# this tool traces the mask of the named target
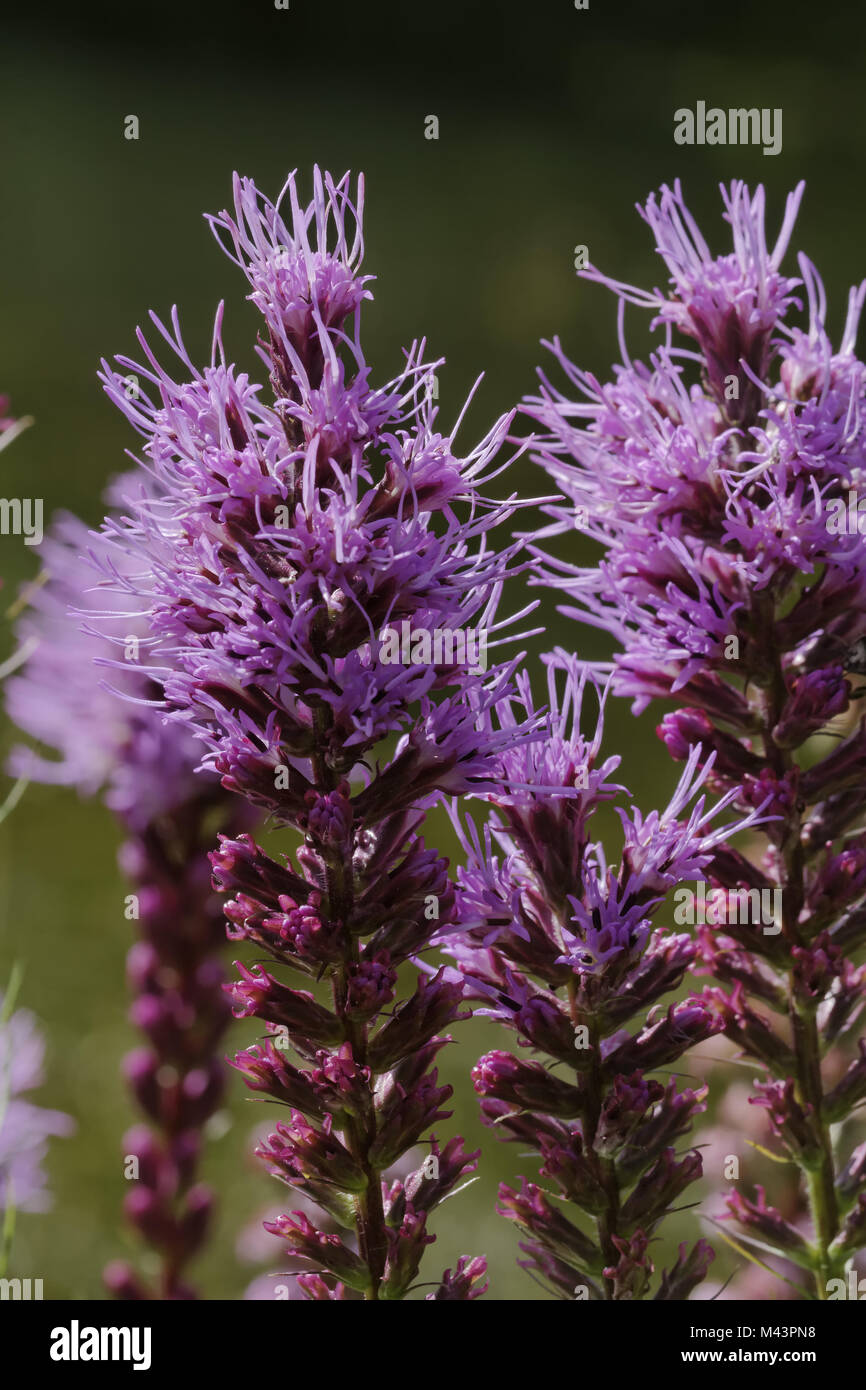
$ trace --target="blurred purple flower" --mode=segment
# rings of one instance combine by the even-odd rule
[[[128,612],[128,605],[114,595],[98,594],[100,605],[116,611],[100,619],[105,634],[95,630],[86,615],[99,580],[95,556],[108,562],[109,548],[77,518],[69,514],[58,517],[39,548],[44,575],[25,589],[27,605],[17,625],[18,646],[26,658],[22,672],[6,681],[6,710],[15,724],[52,755],[19,745],[10,756],[10,771],[31,780],[74,787],[87,798],[99,793],[126,825],[141,831],[161,815],[180,806],[201,792],[202,784],[195,771],[199,756],[199,745],[181,726],[169,725],[154,704],[156,689],[145,670],[150,632],[145,618]],[[122,666],[105,669],[115,656],[115,643],[127,654]]]
[[[66,1114],[39,1106],[23,1098],[23,1094],[40,1086],[43,1080],[44,1043],[33,1014],[26,1010],[17,1010],[4,1020],[2,1016],[3,996],[0,993],[0,1212],[10,1205],[17,1210],[28,1212],[44,1212],[52,1205],[42,1165],[47,1154],[49,1137],[69,1136],[75,1129],[74,1121]]]

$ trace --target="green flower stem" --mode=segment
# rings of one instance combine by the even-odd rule
[[[787,1010],[796,1065],[795,1084],[796,1099],[809,1111],[819,1148],[819,1159],[807,1166],[796,1153],[792,1155],[803,1173],[814,1230],[817,1267],[815,1274],[815,1293],[821,1301],[827,1298],[827,1282],[834,1273],[829,1247],[839,1228],[835,1165],[829,1129],[824,1113],[824,1087],[821,1069],[822,1047],[814,1011],[799,997],[793,964],[787,974]],[[784,869],[782,930],[790,948],[810,944],[799,923],[805,896],[805,857],[801,835],[801,807],[792,809],[792,818],[783,854]],[[772,683],[761,691],[764,749],[767,762],[777,776],[782,777],[796,766],[789,750],[778,747],[771,733],[779,719],[787,694],[780,654],[772,640],[776,617],[769,603],[764,614],[764,630],[769,650],[773,653]]]
[[[376,1119],[371,1086],[365,1117],[349,1116],[342,1137],[346,1147],[365,1174],[367,1186],[353,1200],[359,1254],[370,1271],[370,1282],[364,1296],[367,1301],[379,1301],[379,1292],[387,1255],[387,1234],[379,1170],[369,1162],[369,1151],[376,1136]],[[334,1009],[342,1020],[345,1036],[352,1049],[352,1055],[359,1066],[366,1066],[367,1042],[367,1026],[350,1018],[347,1013],[348,969],[359,960],[357,939],[346,928],[354,897],[353,866],[336,853],[326,857],[329,915],[344,926],[345,957],[333,979]],[[338,781],[322,752],[318,751],[312,759],[318,790],[332,791]],[[317,750],[322,750],[326,746],[330,722],[327,711],[317,708],[314,717]]]

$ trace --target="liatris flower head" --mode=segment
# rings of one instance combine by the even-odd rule
[[[224,358],[218,313],[211,366],[201,372],[188,360],[175,314],[171,332],[157,324],[190,380],[174,383],[142,340],[148,365],[118,361],[145,381],[146,389],[130,401],[121,375],[104,363],[105,388],[145,438],[148,464],[159,484],[159,498],[127,496],[129,515],[106,530],[123,556],[141,556],[153,577],[142,594],[130,577],[114,575],[115,585],[145,606],[160,643],[150,658],[155,678],[162,680],[169,706],[180,711],[206,744],[205,763],[276,815],[297,816],[312,785],[296,765],[316,751],[346,772],[359,765],[364,747],[407,727],[407,708],[418,702],[422,717],[404,737],[397,763],[416,799],[430,788],[426,765],[435,744],[437,784],[450,766],[452,790],[463,790],[476,780],[471,720],[452,702],[431,699],[461,673],[461,663],[394,661],[383,636],[408,621],[414,633],[462,632],[474,622],[490,629],[502,581],[512,571],[511,556],[471,544],[513,513],[514,502],[489,504],[478,491],[508,431],[505,418],[463,459],[436,429],[432,387],[435,364],[422,361],[423,344],[414,344],[398,378],[374,390],[359,342],[360,305],[369,294],[359,275],[361,193],[354,208],[348,177],[338,184],[317,174],[313,204],[300,210],[294,177],[284,190],[294,214],[292,226],[244,180],[235,181],[236,211],[212,219],[254,287],[250,297],[265,314],[273,404]],[[503,683],[499,669],[474,695],[480,712]],[[326,721],[333,747],[321,745],[316,726]],[[159,651],[171,652],[174,671],[158,668]],[[285,765],[287,786],[275,789],[275,769]],[[461,501],[472,508],[470,519],[459,519],[454,507]]]
[[[790,196],[777,243],[767,250],[763,196],[736,184],[723,192],[734,253],[714,258],[686,208],[679,185],[650,201],[644,213],[670,273],[670,293],[635,291],[592,272],[624,301],[652,308],[663,333],[645,364],[626,358],[607,384],[571,366],[558,342],[552,348],[570,383],[564,393],[546,380],[526,411],[545,431],[537,452],[568,500],[551,511],[550,535],[573,526],[575,506],[603,556],[593,566],[548,559],[543,577],[571,599],[570,614],[609,632],[616,642],[612,688],[642,708],[656,698],[674,702],[658,730],[673,758],[691,757],[696,746],[718,789],[742,808],[764,805],[767,848],[758,864],[728,846],[718,845],[706,873],[722,893],[746,889],[781,896],[779,918],[727,922],[724,934],[700,932],[702,962],[722,983],[702,996],[725,1031],[765,1072],[755,1085],[775,1142],[801,1170],[813,1228],[800,1253],[805,1293],[824,1298],[860,1238],[857,1214],[862,1185],[840,1174],[841,1159],[857,1138],[856,1108],[862,1095],[863,1061],[852,1049],[860,976],[851,956],[864,941],[863,884],[857,867],[863,809],[864,727],[856,703],[866,621],[866,569],[859,516],[864,474],[864,365],[854,350],[866,284],[851,290],[841,342],[834,348],[826,327],[826,294],[815,266],[800,254],[798,280],[782,272],[803,187]],[[729,1207],[751,1238],[791,1255],[781,1219],[761,1193],[758,1204],[736,1192]],[[848,1071],[834,1079],[830,1047],[848,1048]],[[844,1124],[839,1148],[829,1127]]]
[[[501,1134],[540,1151],[540,1176],[553,1182],[554,1191],[524,1179],[520,1192],[503,1186],[500,1209],[521,1228],[526,1265],[562,1296],[617,1300],[646,1297],[654,1271],[648,1241],[681,1193],[702,1173],[698,1151],[677,1158],[673,1145],[703,1108],[706,1093],[659,1082],[652,1077],[721,1027],[704,1001],[662,1002],[677,989],[695,958],[696,948],[687,935],[672,935],[654,924],[670,886],[686,874],[702,876],[718,843],[761,819],[755,809],[724,826],[713,823],[734,797],[723,797],[709,810],[698,795],[712,765],[699,772],[696,748],[667,809],[644,818],[636,808],[622,805],[624,788],[611,780],[620,759],[601,757],[604,692],[597,692],[601,709],[591,737],[584,735],[591,678],[577,660],[557,651],[548,661],[550,707],[544,741],[502,754],[502,790],[488,798],[493,808],[482,836],[454,812],[468,861],[459,878],[457,930],[447,928],[441,939],[463,973],[468,995],[483,1002],[481,1010],[517,1034],[517,1046],[546,1060],[529,1060],[499,1049],[482,1058],[472,1074],[485,1121]],[[655,1297],[685,1297],[705,1274],[711,1253],[701,1242],[660,1277]],[[605,803],[618,803],[624,846],[619,866],[611,865],[589,831],[592,815]],[[535,714],[528,682],[521,682],[522,720]],[[593,1235],[565,1214],[563,1201],[590,1219]],[[498,713],[506,727],[517,719],[516,701],[508,700]]]
[[[626,301],[655,309],[652,327],[668,324],[695,341],[702,356],[709,389],[723,400],[726,377],[747,366],[754,377],[763,378],[773,349],[773,334],[791,306],[799,303],[794,294],[801,280],[781,275],[780,268],[792,234],[804,187],[801,183],[788,199],[784,221],[773,249],[768,248],[765,229],[765,193],[760,186],[753,196],[742,182],[734,182],[729,189],[723,187],[724,216],[731,228],[733,250],[715,258],[686,205],[678,179],[672,188],[664,186],[658,199],[652,194],[640,212],[655,237],[656,247],[669,273],[672,294],[656,290],[650,294],[622,285],[614,286]],[[746,406],[744,400],[725,411],[733,421]],[[587,267],[587,277],[610,282]]]
[[[534,737],[534,720],[499,728],[486,715],[511,690],[516,661],[487,663],[488,639],[507,625],[496,618],[504,581],[521,567],[515,546],[497,551],[488,534],[515,513],[516,500],[492,501],[483,490],[499,471],[510,417],[502,419],[465,455],[437,426],[433,364],[416,342],[395,379],[375,386],[361,346],[361,312],[370,280],[361,274],[363,187],[315,172],[312,202],[303,206],[294,174],[274,205],[247,180],[235,179],[234,209],[210,219],[216,236],[247,277],[265,329],[258,343],[269,386],[260,386],[226,359],[219,308],[209,367],[197,368],[184,347],[176,310],[168,328],[153,320],[180,365],[177,381],[139,334],[144,363],[102,364],[105,388],[143,437],[147,488],[128,490],[123,516],[106,522],[105,541],[120,559],[103,565],[104,587],[146,615],[155,639],[147,665],[170,720],[201,739],[203,767],[304,839],[294,858],[271,858],[248,836],[224,838],[213,856],[215,882],[226,895],[231,939],[250,942],[277,962],[274,970],[243,966],[230,994],[237,1017],[259,1019],[270,1036],[235,1059],[250,1088],[291,1108],[260,1151],[270,1170],[324,1212],[319,1226],[301,1209],[269,1225],[286,1243],[305,1298],[400,1299],[410,1293],[426,1245],[428,1215],[477,1161],[456,1141],[422,1140],[445,1119],[450,1088],[439,1085],[434,1060],[460,1013],[460,983],[433,967],[407,999],[399,997],[400,966],[428,951],[433,933],[452,919],[454,899],[445,861],[420,838],[424,812],[441,795],[485,791],[497,752]],[[421,1140],[435,1144],[429,1181],[410,1185],[383,1181],[383,1173]],[[446,1275],[437,1298],[473,1298],[481,1286],[481,1266],[472,1260]],[[286,970],[304,975],[316,991],[284,983]],[[144,386],[132,402],[123,386],[129,372]]]

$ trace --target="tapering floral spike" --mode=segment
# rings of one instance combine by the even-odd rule
[[[823,1298],[861,1238],[856,1214],[866,1175],[845,1162],[862,1133],[853,1118],[865,1091],[866,1066],[852,1046],[862,1009],[863,970],[852,958],[866,938],[866,880],[863,875],[866,723],[857,712],[866,632],[866,554],[860,494],[866,485],[865,368],[854,349],[866,283],[851,291],[841,344],[834,348],[825,327],[825,291],[812,262],[800,254],[798,280],[781,271],[803,187],[789,197],[781,234],[771,252],[764,237],[764,194],[737,183],[723,192],[734,252],[714,258],[687,210],[678,184],[643,210],[671,276],[669,293],[636,291],[591,272],[625,301],[652,308],[663,331],[646,365],[627,358],[608,383],[572,367],[557,341],[552,349],[570,384],[563,393],[546,380],[526,411],[546,431],[537,454],[568,500],[551,509],[550,535],[580,525],[605,552],[596,566],[546,560],[544,578],[572,601],[567,611],[615,638],[613,689],[641,709],[658,697],[681,706],[663,717],[659,732],[673,758],[685,758],[696,743],[714,784],[742,808],[765,804],[765,853],[758,864],[719,844],[707,873],[725,905],[735,898],[760,905],[707,920],[700,930],[702,961],[721,983],[701,997],[721,1026],[765,1071],[753,1100],[765,1110],[774,1140],[800,1168],[813,1224],[805,1250],[766,1203],[735,1192],[729,1208],[749,1231],[790,1259],[795,1247],[805,1268],[804,1295]],[[805,327],[790,321],[805,303]]]
[[[494,809],[481,837],[472,824],[456,818],[468,863],[459,876],[459,931],[443,931],[442,940],[464,974],[468,995],[483,1002],[481,1011],[517,1033],[517,1043],[545,1060],[524,1060],[500,1050],[481,1058],[472,1075],[485,1121],[506,1137],[538,1151],[548,1189],[525,1180],[519,1193],[503,1185],[500,1208],[524,1233],[525,1264],[563,1297],[614,1300],[650,1297],[654,1271],[648,1240],[687,1187],[701,1175],[701,1155],[674,1149],[704,1105],[705,1087],[693,1092],[652,1078],[657,1069],[671,1069],[688,1049],[719,1031],[720,1023],[705,1003],[661,1003],[680,985],[697,952],[689,937],[654,928],[654,919],[671,886],[686,874],[701,878],[723,839],[760,818],[754,809],[725,826],[712,823],[735,797],[732,793],[707,810],[700,792],[712,771],[712,759],[700,772],[695,749],[668,808],[645,818],[621,804],[624,788],[611,780],[621,759],[601,757],[604,693],[591,739],[580,730],[589,675],[560,651],[548,660],[550,710],[544,740],[503,754],[500,765],[503,790],[489,798]],[[703,1278],[712,1253],[701,1243],[660,1278],[655,1298],[684,1297]],[[600,805],[616,804],[624,832],[620,867],[608,866],[601,845],[590,838],[590,821]],[[529,680],[521,678],[519,700],[503,702],[498,713],[505,728],[533,719]]]
[[[123,1262],[114,1262],[106,1272],[107,1287],[120,1298],[186,1299],[197,1296],[183,1276],[187,1263],[205,1242],[214,1194],[196,1179],[203,1126],[221,1103],[225,1073],[217,1048],[230,1014],[222,988],[225,976],[218,957],[224,940],[219,903],[210,886],[209,852],[215,823],[238,833],[249,821],[246,806],[223,790],[215,777],[196,775],[200,746],[182,726],[167,725],[153,703],[157,690],[143,668],[148,642],[147,623],[120,608],[101,622],[111,639],[81,625],[98,579],[93,558],[108,551],[75,517],[59,519],[41,547],[47,581],[28,590],[30,604],[19,624],[20,649],[28,655],[22,670],[7,686],[7,706],[12,719],[55,757],[22,746],[13,752],[12,770],[31,779],[76,787],[82,795],[101,794],[127,833],[120,860],[135,890],[123,904],[123,916],[136,923],[137,940],[128,954],[128,977],[134,1000],[129,1017],[147,1041],[124,1060],[125,1079],[148,1120],[123,1136],[124,1172],[134,1158],[137,1169],[124,1203],[127,1219],[160,1256],[160,1275],[152,1286]],[[126,658],[108,686],[104,663],[114,660],[117,643]]]
[[[531,724],[497,729],[485,715],[509,690],[515,663],[487,663],[502,583],[519,569],[516,547],[497,552],[487,534],[514,513],[516,502],[490,502],[480,489],[494,476],[511,417],[500,420],[478,446],[462,457],[436,426],[434,371],[416,343],[396,379],[375,387],[360,344],[360,318],[370,279],[360,274],[362,188],[315,172],[312,203],[302,207],[294,175],[274,206],[246,179],[236,179],[234,210],[210,219],[216,236],[247,277],[265,328],[259,350],[269,378],[268,392],[225,360],[218,312],[210,366],[198,369],[184,349],[176,312],[169,329],[153,320],[181,365],[176,382],[140,335],[144,366],[123,358],[102,370],[106,389],[144,438],[145,466],[157,490],[129,491],[124,518],[107,522],[105,536],[120,558],[117,573],[105,564],[105,587],[147,615],[156,639],[147,664],[171,720],[203,741],[203,762],[231,788],[304,837],[294,862],[272,859],[249,838],[225,838],[213,857],[215,882],[226,895],[231,937],[271,956],[279,972],[243,966],[231,993],[237,1017],[258,1019],[270,1040],[239,1054],[235,1063],[254,1091],[291,1107],[260,1154],[276,1176],[317,1205],[341,1230],[317,1226],[305,1211],[286,1215],[269,1227],[286,1242],[306,1298],[401,1299],[412,1289],[426,1244],[428,1215],[478,1159],[424,1137],[450,1114],[433,1062],[460,1010],[460,987],[441,970],[403,997],[398,973],[454,915],[446,864],[420,838],[424,811],[438,796],[486,790],[497,753],[534,735]],[[433,1145],[423,1181],[383,1184],[383,1173],[419,1140]],[[481,1268],[472,1260],[444,1278],[441,1298],[473,1298],[480,1289]],[[131,371],[144,389],[132,402],[123,384]],[[283,983],[286,969],[306,977],[310,990]]]

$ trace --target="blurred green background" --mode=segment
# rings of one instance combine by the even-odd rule
[[[585,242],[592,260],[617,278],[652,286],[662,275],[634,203],[678,175],[712,246],[727,250],[717,185],[737,176],[768,186],[770,236],[775,236],[786,192],[803,176],[809,185],[793,248],[807,250],[825,277],[838,334],[848,285],[864,274],[863,15],[844,5],[696,7],[692,4],[541,3],[329,4],[298,0],[279,12],[269,0],[241,3],[62,6],[50,2],[4,20],[0,45],[0,388],[36,425],[2,455],[4,496],[42,496],[46,514],[65,507],[96,523],[104,481],[123,468],[132,433],[103,397],[94,376],[100,356],[133,349],[135,325],[177,303],[192,356],[206,353],[216,303],[226,298],[225,338],[231,356],[252,370],[255,321],[240,273],[221,255],[201,217],[226,205],[235,168],[275,195],[292,167],[364,170],[367,180],[366,269],[378,277],[366,316],[365,349],[380,383],[398,370],[401,346],[422,335],[449,364],[440,374],[441,420],[451,421],[479,371],[488,373],[465,427],[464,445],[532,387],[542,339],[558,332],[573,359],[603,374],[617,354],[613,299],[574,277],[574,246]],[[106,811],[64,792],[32,786],[0,831],[0,981],[18,959],[27,966],[21,999],[42,1021],[49,1045],[48,1080],[39,1098],[76,1116],[78,1135],[53,1144],[49,1165],[56,1201],[51,1215],[20,1217],[12,1272],[44,1278],[46,1297],[100,1297],[104,1261],[133,1249],[118,1214],[124,1193],[119,1140],[134,1116],[118,1077],[119,1058],[135,1040],[125,1018],[124,956],[131,940],[115,858],[119,835]],[[467,1072],[475,1058],[501,1041],[488,1025],[475,1021],[443,1060],[457,1093],[453,1126],[484,1148],[479,1182],[441,1210],[427,1278],[464,1252],[487,1252],[496,1299],[533,1299],[543,1295],[516,1266],[513,1228],[492,1212],[497,1183],[530,1166],[479,1126]],[[247,1159],[249,1130],[260,1115],[236,1081],[224,1133],[210,1148],[206,1172],[223,1194],[217,1237],[194,1272],[206,1297],[238,1297],[253,1272],[234,1257],[240,1224],[282,1195]],[[702,99],[723,106],[783,108],[784,152],[772,159],[751,148],[674,146],[673,111]],[[645,809],[666,799],[676,775],[652,733],[657,711],[635,722],[624,705],[610,712],[607,749],[624,757],[623,776]],[[560,643],[596,658],[609,654],[604,638],[562,620],[547,597],[531,655]],[[38,566],[38,554],[10,536],[2,539],[3,609]],[[546,490],[542,475],[523,460],[509,485],[528,496]],[[645,319],[634,309],[627,324],[634,352],[645,342]],[[451,854],[455,842],[443,821],[428,837]],[[124,117],[139,116],[140,140],[124,140]],[[424,139],[425,116],[439,116],[439,141]],[[12,649],[6,620],[0,658]],[[237,1024],[235,1046],[252,1038]]]

